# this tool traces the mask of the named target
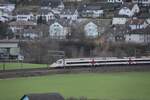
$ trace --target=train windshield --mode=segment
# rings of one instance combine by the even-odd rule
[[[58,64],[62,64],[62,60],[58,60],[57,63]]]

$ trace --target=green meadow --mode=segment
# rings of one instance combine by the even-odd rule
[[[123,72],[121,73],[104,73],[96,74],[92,73],[84,74],[64,74],[47,76],[37,77],[18,78],[12,79],[6,79],[0,80],[0,100],[19,100],[24,94],[33,93],[39,93],[56,92],[61,93],[65,98],[72,97],[76,97],[78,98],[83,96],[89,98],[89,99],[104,100],[150,100],[150,72]]]
[[[45,64],[37,64],[23,63],[0,63],[0,70],[6,69],[5,70],[17,69],[21,69],[34,68],[43,68],[48,66]]]

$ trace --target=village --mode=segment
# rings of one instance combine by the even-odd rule
[[[23,2],[19,3],[19,0],[3,0],[0,4],[0,58],[8,56],[14,58],[19,55],[23,55],[26,62],[46,63],[49,59],[48,52],[50,50],[58,50],[65,51],[67,57],[78,57],[101,56],[120,56],[118,57],[127,56],[149,56],[150,54],[150,0],[40,0],[37,2],[33,0],[26,0]]]

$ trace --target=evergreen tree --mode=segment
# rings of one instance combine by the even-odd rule
[[[8,37],[8,38],[13,36],[13,35],[12,31],[8,29],[8,25],[6,23],[0,22],[0,38],[3,38],[1,39]]]

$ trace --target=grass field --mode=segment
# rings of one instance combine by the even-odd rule
[[[0,63],[0,70],[3,70],[4,65],[6,70],[16,69],[20,69],[33,68],[40,68],[47,67],[47,65],[45,64],[36,64],[22,63]]]
[[[37,93],[54,92],[58,92],[62,94],[63,96],[68,97],[72,97],[70,96],[76,97],[80,97],[82,96],[90,98],[96,98],[100,100],[150,100],[150,72],[125,72],[123,73],[106,73],[96,74],[92,73],[86,74],[68,74],[54,75],[48,76],[36,77],[20,78],[12,79],[0,80],[0,100],[19,100],[19,99],[23,94],[30,93]]]

